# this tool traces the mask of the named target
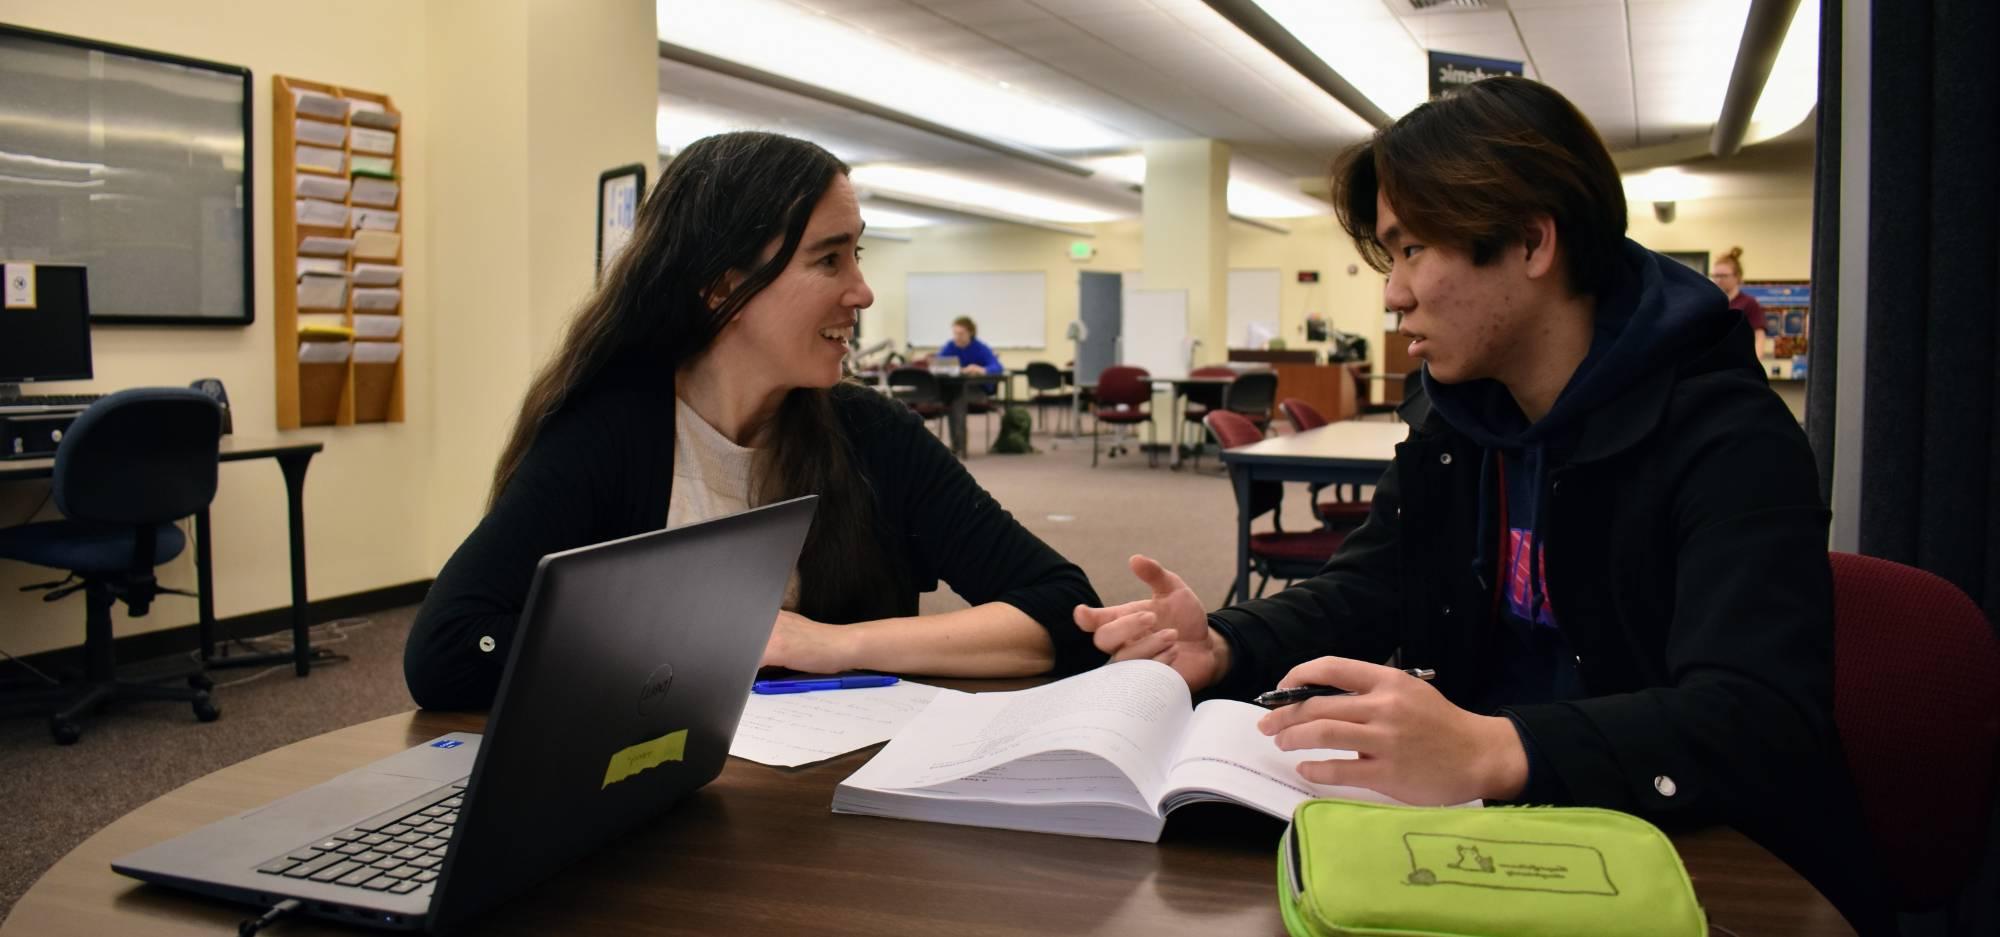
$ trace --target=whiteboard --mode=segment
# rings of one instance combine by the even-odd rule
[[[1120,341],[1120,363],[1145,368],[1152,377],[1181,377],[1188,373],[1187,323],[1188,291],[1179,289],[1159,290],[1135,289],[1124,292]]]
[[[951,339],[951,322],[961,316],[970,316],[978,324],[977,337],[993,348],[1042,349],[1047,343],[1047,296],[1046,273],[1042,271],[1020,272],[954,273],[910,273],[907,278],[907,312],[906,341],[918,349],[935,349]]]
[[[1263,343],[1251,339],[1250,328],[1253,323],[1263,326],[1265,335],[1279,335],[1281,274],[1278,269],[1230,269],[1227,276],[1227,346],[1236,349],[1263,348]]]

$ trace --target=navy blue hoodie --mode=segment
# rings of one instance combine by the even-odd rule
[[[1541,532],[1552,470],[1564,464],[1585,414],[1613,399],[1647,373],[1671,366],[1712,344],[1741,318],[1729,308],[1726,295],[1700,273],[1627,240],[1622,248],[1620,276],[1596,301],[1592,341],[1586,356],[1543,419],[1530,424],[1505,387],[1490,378],[1448,385],[1423,372],[1424,388],[1437,414],[1486,450],[1481,469],[1481,537],[1475,553],[1475,576],[1493,589],[1506,626],[1493,644],[1499,656],[1483,709],[1584,697],[1571,652],[1559,626],[1559,612],[1548,605]]]

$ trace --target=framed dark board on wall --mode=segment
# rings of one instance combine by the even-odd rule
[[[86,267],[93,323],[247,325],[253,320],[251,133],[251,74],[248,68],[0,24],[0,152],[0,259]]]

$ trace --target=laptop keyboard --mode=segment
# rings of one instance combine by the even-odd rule
[[[461,781],[432,792],[336,834],[316,840],[257,867],[260,873],[403,895],[415,893],[421,898],[431,894],[462,804],[466,783]]]

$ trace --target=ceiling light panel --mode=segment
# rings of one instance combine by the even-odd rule
[[[1250,218],[1294,218],[1327,214],[1331,207],[1326,203],[1286,188],[1282,180],[1251,179],[1251,173],[1232,170],[1227,186],[1227,209],[1230,214]],[[1141,153],[1079,160],[1098,171],[1100,175],[1139,186],[1145,185],[1146,159]]]
[[[1262,9],[1343,78],[1394,119],[1421,104],[1428,97],[1427,55],[1381,0],[1255,0]]]
[[[1061,223],[1089,223],[1113,220],[1121,215],[1095,206],[1053,197],[1024,189],[992,183],[958,174],[931,169],[894,165],[877,164],[855,167],[849,177],[856,187],[889,197],[908,196],[925,203],[959,204],[1014,215]]]
[[[727,3],[702,3],[689,0],[660,0],[657,7],[660,39],[750,66],[824,87],[970,132],[1056,152],[1128,147],[1137,141],[1080,113],[952,67],[891,40],[881,28],[862,29],[785,0],[731,0]],[[911,20],[911,30],[931,15],[913,6],[884,10]]]
[[[1632,67],[1635,81],[1637,121],[1642,130],[1642,144],[1665,142],[1677,137],[1710,133],[1721,111],[1751,0],[1632,0],[1629,4]]]

